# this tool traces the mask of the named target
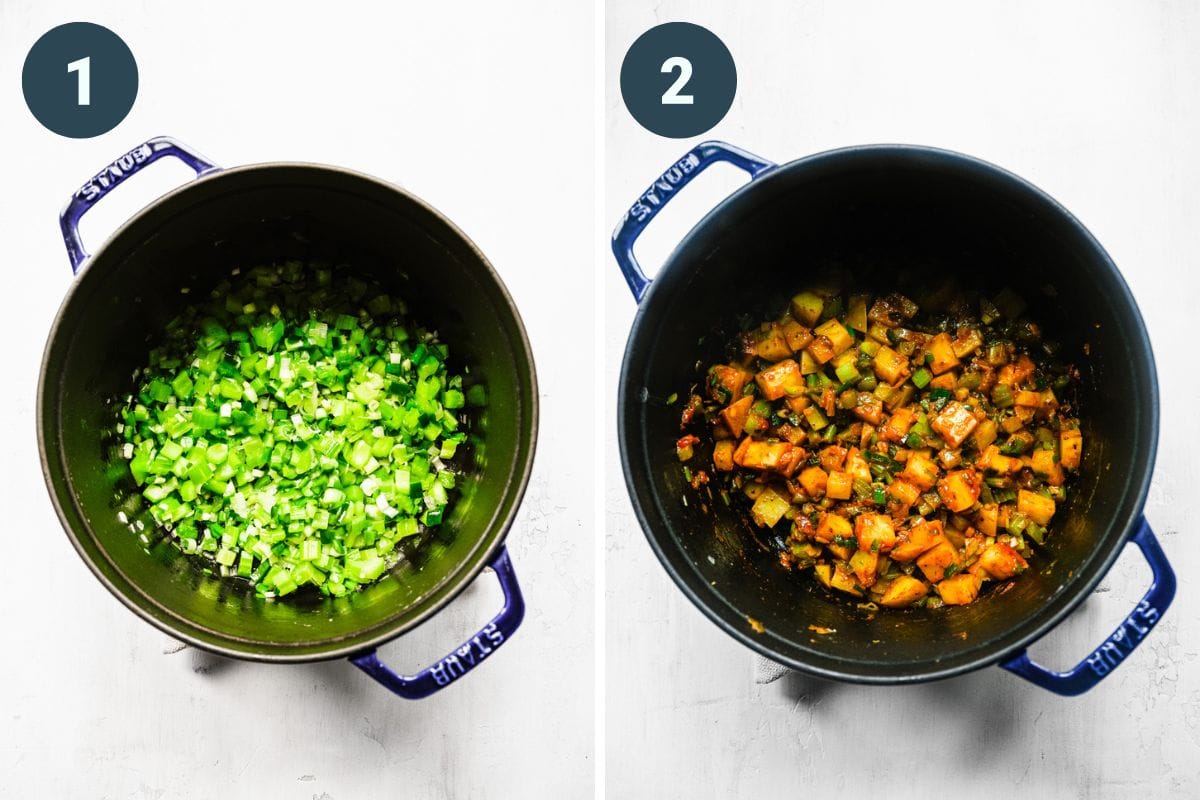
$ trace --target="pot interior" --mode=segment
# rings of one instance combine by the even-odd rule
[[[992,662],[1044,632],[1078,603],[1112,563],[1143,503],[1155,450],[1157,417],[1155,374],[1150,347],[1137,309],[1115,267],[1087,232],[1048,197],[1003,171],[955,154],[918,148],[880,147],[837,151],[786,165],[740,190],[701,222],[672,254],[644,302],[629,342],[622,378],[620,431],[629,487],[648,538],[677,583],[714,620],[741,641],[790,666],[834,677],[876,682],[936,678]],[[738,503],[704,502],[685,485],[674,449],[682,403],[666,404],[671,394],[686,398],[701,365],[722,361],[729,333],[739,330],[739,317],[761,320],[781,314],[791,294],[831,278],[876,295],[898,288],[957,286],[992,293],[1008,285],[1029,301],[1029,314],[1062,348],[1061,359],[1077,365],[1083,377],[1078,392],[1084,438],[1083,470],[1053,522],[1047,543],[1019,580],[989,590],[971,606],[872,612],[859,609],[853,599],[822,588],[809,573],[788,572],[778,565],[770,533],[753,528]],[[751,618],[766,630],[756,634]]]
[[[532,461],[536,410],[533,365],[521,322],[499,278],[468,240],[434,211],[396,188],[347,171],[303,165],[267,165],[230,170],[192,183],[156,202],[128,223],[90,260],[66,299],[48,345],[42,378],[41,429],[46,476],[65,525],[85,560],[125,603],[173,635],[229,655],[286,660],[351,653],[408,630],[435,612],[474,577],[499,546],[519,503]],[[399,564],[380,582],[338,600],[303,592],[270,602],[258,598],[245,582],[205,575],[196,562],[162,540],[148,549],[116,515],[132,484],[107,470],[102,442],[114,423],[114,401],[132,390],[132,377],[171,320],[194,298],[202,298],[233,269],[292,258],[346,265],[408,301],[411,317],[434,330],[450,345],[452,368],[467,369],[487,386],[490,405],[475,418],[474,464],[433,543]],[[154,525],[144,510],[140,516],[149,530]]]

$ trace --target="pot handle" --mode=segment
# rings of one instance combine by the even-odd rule
[[[1003,668],[1045,689],[1063,696],[1077,696],[1091,689],[1114,670],[1146,637],[1170,605],[1176,592],[1176,575],[1144,517],[1130,541],[1136,544],[1150,565],[1153,577],[1152,584],[1139,603],[1114,632],[1082,662],[1066,672],[1056,672],[1045,668],[1032,661],[1024,650],[1000,664]]]
[[[504,607],[490,622],[468,641],[434,664],[411,676],[400,676],[381,662],[374,649],[349,659],[352,663],[395,694],[406,699],[421,699],[429,696],[449,685],[477,666],[511,637],[521,624],[525,611],[525,603],[506,548],[502,548],[490,563],[498,578],[504,595]]]
[[[777,165],[733,146],[719,141],[707,141],[696,146],[661,175],[632,205],[613,233],[612,242],[613,253],[636,301],[640,302],[651,282],[645,275],[633,253],[633,245],[649,223],[680,189],[711,165],[721,161],[729,163],[749,173],[752,180]]]
[[[83,215],[102,198],[142,168],[164,156],[173,156],[195,171],[198,177],[220,168],[189,148],[169,137],[155,137],[139,145],[107,166],[84,184],[69,200],[60,214],[60,226],[73,272],[77,271],[89,255],[83,246],[79,233],[78,224]]]

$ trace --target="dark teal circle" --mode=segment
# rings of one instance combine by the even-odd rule
[[[722,120],[731,106],[736,93],[737,75],[733,57],[723,42],[707,28],[688,22],[670,22],[653,27],[640,36],[627,51],[621,67],[620,86],[623,100],[630,113],[638,123],[651,132],[668,138],[689,138],[705,133]],[[686,84],[678,93],[692,96],[691,104],[664,104],[664,95],[682,77],[679,69],[663,72],[664,64],[673,57],[685,58],[691,66],[691,75]]]
[[[138,90],[138,68],[132,52],[122,39],[106,27],[88,22],[71,22],[53,28],[37,40],[26,57],[22,73],[22,88],[27,106],[41,125],[57,134],[72,138],[89,138],[108,132],[123,120],[133,106]],[[88,105],[79,105],[79,83],[84,77],[78,72],[67,72],[68,64],[84,58],[89,59],[88,78],[90,101]]]

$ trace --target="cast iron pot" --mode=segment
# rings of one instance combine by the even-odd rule
[[[619,442],[626,482],[636,514],[655,553],[678,586],[715,623],[746,646],[786,666],[820,676],[863,683],[896,684],[944,678],[995,663],[1051,691],[1073,696],[1091,688],[1123,660],[1159,620],[1174,596],[1175,577],[1142,514],[1155,456],[1158,427],[1158,394],[1151,346],[1134,298],[1106,252],[1077,220],[1038,188],[997,167],[957,153],[913,146],[865,146],[830,151],[778,166],[721,142],[700,144],[671,167],[634,203],[614,234],[613,251],[639,307],[625,352],[618,399]],[[705,512],[696,500],[684,505],[685,486],[673,444],[680,434],[680,405],[666,402],[696,382],[696,364],[721,359],[723,332],[738,330],[738,314],[773,314],[821,268],[838,264],[865,287],[894,287],[898,271],[928,282],[952,277],[993,290],[1011,284],[1031,302],[1030,316],[1040,321],[1082,371],[1083,473],[1060,508],[1047,546],[1031,569],[1000,596],[987,596],[970,606],[869,615],[823,589],[806,575],[783,571],[770,547],[757,547],[743,518],[719,502]],[[1153,585],[1117,631],[1079,665],[1060,674],[1030,661],[1025,648],[1060,622],[1088,596],[1129,541],[1137,544],[1153,570]],[[752,180],[709,212],[676,247],[651,283],[632,255],[634,241],[662,207],[698,173],[720,161],[748,172]]]
[[[503,543],[526,487],[534,454],[538,414],[534,364],[520,317],[499,277],[479,250],[448,220],[409,192],[365,175],[327,166],[281,163],[220,169],[171,138],[155,138],[130,151],[86,183],[62,210],[61,224],[72,266],[78,273],[51,328],[41,368],[38,397],[38,440],[45,479],[60,520],[77,551],[101,582],[131,610],[178,640],[230,657],[273,662],[297,662],[346,657],[389,689],[409,699],[427,696],[467,673],[513,635],[524,615],[524,601]],[[321,258],[346,263],[407,299],[421,321],[439,330],[459,368],[467,367],[487,385],[489,398],[474,468],[433,544],[412,561],[403,561],[378,583],[341,599],[262,601],[243,583],[205,576],[196,564],[162,540],[149,549],[117,518],[114,478],[108,477],[100,440],[113,423],[112,399],[132,391],[132,376],[164,329],[191,298],[202,297],[232,268],[288,258]],[[436,664],[411,676],[398,675],[378,661],[374,648],[432,618],[487,566],[495,570],[504,593],[504,609],[481,631]],[[169,154],[193,169],[199,178],[161,197],[129,220],[92,256],[83,250],[76,223],[87,210],[136,171]]]

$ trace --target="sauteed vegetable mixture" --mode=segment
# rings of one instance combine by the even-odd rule
[[[738,336],[730,362],[713,365],[686,405],[677,453],[692,488],[716,488],[725,500],[744,497],[755,524],[776,534],[784,567],[811,570],[822,585],[884,607],[973,603],[987,581],[1005,581],[1027,570],[1081,461],[1082,434],[1068,398],[1076,370],[1054,360],[1055,345],[1043,341],[1039,327],[1022,316],[1024,301],[1008,289],[991,299],[958,299],[937,316],[921,313],[916,303],[899,293],[876,297],[808,291],[795,295],[786,313]],[[711,460],[696,457],[699,433],[712,445]]]
[[[182,552],[202,556],[217,573],[249,579],[261,596],[284,596],[309,583],[327,595],[339,596],[378,579],[400,555],[401,543],[441,524],[457,480],[451,461],[466,440],[466,407],[486,402],[484,387],[447,370],[448,347],[432,333],[408,321],[405,303],[329,266],[289,263],[254,268],[218,285],[209,298],[169,324],[162,344],[152,352],[134,393],[123,404],[117,429],[123,455],[153,518]]]

